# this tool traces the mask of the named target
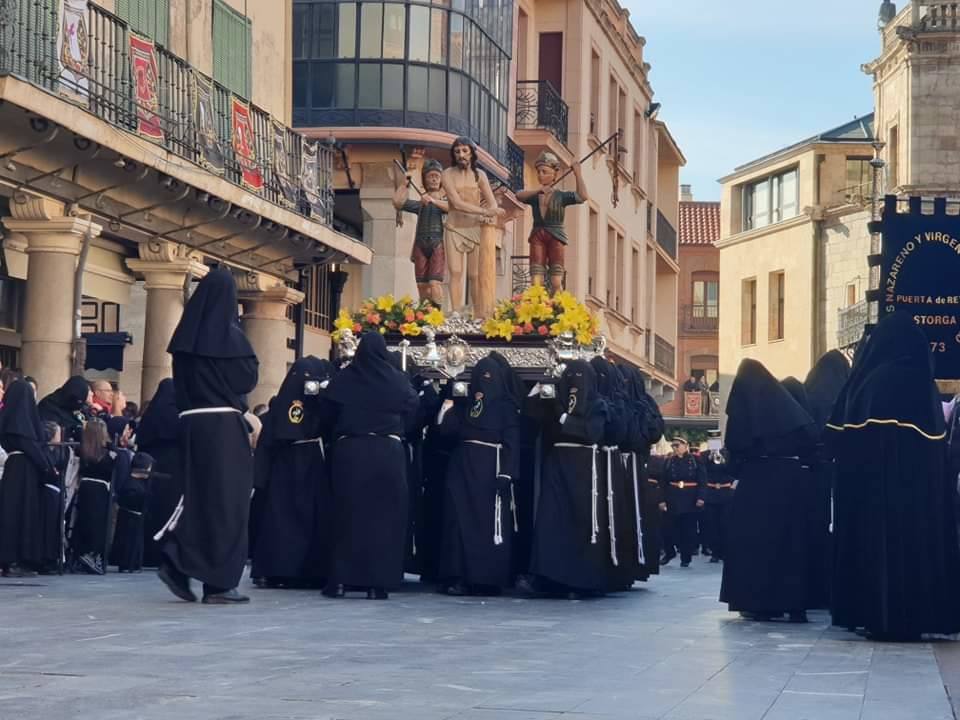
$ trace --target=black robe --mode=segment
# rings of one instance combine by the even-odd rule
[[[265,577],[274,582],[290,582],[322,585],[328,573],[331,492],[326,456],[330,438],[323,430],[320,395],[307,395],[304,390],[306,381],[320,383],[329,380],[334,368],[328,361],[309,356],[295,362],[269,406],[269,411],[262,417],[263,423],[255,455],[255,485],[260,507],[256,543],[253,553],[252,577]]]
[[[440,577],[449,584],[460,582],[466,585],[504,588],[512,585],[512,541],[516,526],[514,480],[518,478],[519,450],[520,400],[511,391],[513,370],[492,356],[478,362],[472,371],[468,397],[458,401],[444,413],[438,430],[459,438],[447,470],[443,541],[441,547]]]
[[[153,471],[148,481],[143,514],[144,548],[143,566],[158,567],[162,558],[161,544],[153,538],[173,515],[183,494],[183,485],[180,471],[179,420],[173,378],[168,378],[161,381],[137,429],[136,438],[138,449],[154,458]]]
[[[425,500],[427,485],[427,446],[426,437],[430,426],[434,424],[442,400],[432,381],[413,370],[411,376],[411,384],[419,399],[417,412],[409,419],[404,440],[404,449],[407,456],[407,472],[409,503],[408,529],[406,543],[405,571],[423,576],[428,574],[426,561],[430,556],[430,527]]]
[[[837,461],[834,527],[835,563],[831,611],[834,624],[851,628],[862,627],[882,638],[898,640],[918,639],[922,633],[954,634],[960,631],[960,606],[957,601],[960,581],[960,563],[953,504],[956,480],[947,473],[944,419],[933,377],[932,360],[926,337],[913,323],[910,314],[896,312],[883,319],[858,349],[851,375],[835,407],[828,438]]]
[[[573,361],[568,363],[557,389],[558,405],[544,420],[546,450],[536,511],[531,559],[531,572],[549,584],[572,590],[602,593],[610,587],[610,562],[609,531],[603,521],[605,517],[600,471],[599,445],[603,440],[607,416],[606,405],[598,394],[596,373],[587,362]]]
[[[810,507],[816,492],[816,476],[812,460],[815,451],[816,433],[813,420],[786,389],[758,362],[744,359],[737,373],[727,408],[726,446],[730,457],[730,473],[739,480],[731,507],[720,599],[733,611],[746,611],[777,616],[789,611],[797,612],[817,607],[821,601],[818,589],[811,586],[809,578],[819,573],[810,567],[823,562],[808,549]]]
[[[70,510],[70,525],[69,542],[71,559],[76,564],[78,560],[87,571],[102,574],[106,572],[108,547],[116,476],[122,476],[123,470],[129,467],[124,451],[115,451],[105,447],[104,455],[97,461],[88,461],[81,458],[78,486]],[[119,456],[121,464],[120,473],[114,474]]]
[[[128,468],[122,470],[118,467],[114,474],[116,488],[115,493],[117,508],[116,521],[110,556],[112,564],[117,565],[119,572],[139,572],[143,565],[144,541],[143,517],[147,491],[147,485],[153,464],[153,458],[144,453],[138,453],[132,457]]]
[[[26,569],[37,569],[56,561],[57,556],[50,556],[59,546],[59,525],[50,526],[55,517],[58,522],[60,515],[55,505],[50,509],[49,496],[59,502],[60,493],[51,491],[47,485],[60,489],[50,456],[44,441],[44,434],[31,386],[23,381],[15,381],[7,388],[3,408],[0,412],[0,444],[8,454],[0,481],[0,566],[19,565]],[[49,537],[56,532],[56,543]]]
[[[662,415],[655,401],[646,391],[643,375],[637,368],[618,366],[625,378],[631,414],[628,437],[622,448],[626,451],[628,482],[637,499],[640,520],[638,534],[641,544],[638,554],[639,565],[637,579],[646,580],[650,575],[659,574],[661,546],[661,511],[659,506],[663,499],[663,494],[658,481],[649,476],[650,448],[662,439],[665,426]]]
[[[600,510],[608,528],[610,563],[610,590],[620,590],[629,588],[640,573],[635,506],[632,478],[622,460],[621,447],[629,442],[633,414],[622,373],[604,358],[597,357],[590,362],[597,374],[599,395],[605,401],[608,412],[600,454],[600,468],[602,492],[600,500],[605,507]]]
[[[167,533],[163,554],[180,572],[202,581],[210,594],[236,587],[241,578],[247,557],[247,535],[250,498],[253,487],[253,465],[247,425],[242,414],[246,409],[246,395],[257,386],[258,365],[255,353],[238,325],[236,285],[227,270],[213,270],[201,281],[187,305],[167,351],[172,353],[176,402],[182,416],[179,424],[181,467],[184,491],[181,513]],[[216,412],[192,412],[212,409]]]
[[[332,561],[328,581],[333,584],[369,588],[391,588],[402,582],[409,497],[406,478],[407,463],[402,439],[410,417],[418,408],[418,398],[405,374],[391,364],[383,337],[378,333],[365,333],[353,361],[331,380],[325,398],[330,403],[329,416],[332,421],[334,439],[331,462],[332,495],[334,515]]]

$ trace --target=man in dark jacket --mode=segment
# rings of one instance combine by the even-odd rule
[[[681,567],[688,567],[697,546],[697,512],[704,506],[703,494],[706,488],[706,473],[702,464],[689,453],[689,446],[686,439],[678,437],[672,441],[673,455],[666,460],[661,477],[661,486],[664,492],[666,508],[660,507],[666,511],[673,543],[679,548],[681,559]],[[672,545],[665,542],[665,554],[661,564],[667,564],[676,556]]]

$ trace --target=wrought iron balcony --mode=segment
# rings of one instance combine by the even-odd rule
[[[694,304],[681,306],[681,330],[687,333],[706,334],[717,334],[719,327],[719,305]]]
[[[654,366],[660,371],[671,377],[675,377],[676,357],[676,353],[674,345],[658,335],[655,335],[654,342]]]
[[[72,73],[61,72],[57,55],[58,3],[51,0],[0,0],[0,75],[15,75],[55,93],[67,91],[78,106],[120,129],[135,135],[142,123],[143,101],[137,99],[137,84],[132,70],[129,27],[121,18],[90,2],[86,12],[86,64]],[[216,143],[223,162],[223,178],[243,187],[241,160],[234,148],[232,104],[233,94],[158,44],[155,48],[156,76],[156,106],[148,108],[162,132],[157,146],[202,166],[203,148]],[[333,149],[324,143],[317,143],[318,178],[316,199],[310,204],[301,186],[302,147],[300,134],[276,121],[268,112],[249,104],[249,122],[253,137],[247,140],[254,151],[253,161],[243,159],[248,171],[259,172],[264,185],[257,195],[326,225],[331,225],[333,212]],[[197,119],[195,99],[198,78],[211,84],[212,132],[202,132]],[[281,182],[273,152],[282,137],[287,152],[286,175]],[[292,181],[297,199],[288,201]]]
[[[657,242],[669,256],[675,260],[677,259],[677,234],[676,230],[663,214],[658,209],[657,214],[657,234],[656,238]]]
[[[547,130],[566,146],[568,137],[568,107],[558,92],[549,81],[517,81],[517,96],[516,127],[523,129],[542,129]]]
[[[838,311],[838,347],[842,349],[854,347],[858,344],[863,335],[864,330],[869,320],[869,306],[866,299]]]
[[[509,138],[507,138],[506,153],[506,164],[509,171],[509,186],[514,192],[518,192],[524,188],[524,151],[515,143]]]

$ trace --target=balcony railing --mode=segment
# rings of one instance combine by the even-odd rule
[[[688,333],[717,334],[719,327],[719,320],[718,305],[693,304],[681,306],[681,329]]]
[[[517,81],[517,92],[516,127],[523,129],[542,129],[547,130],[566,146],[568,137],[568,107],[558,92],[549,81]]]
[[[960,3],[955,2],[914,2],[912,10],[912,24],[914,29],[930,31],[951,32],[960,32]]]
[[[511,256],[511,290],[513,295],[520,294],[530,287],[531,279],[529,256],[523,255],[521,256]]]
[[[77,104],[104,121],[134,135],[138,129],[137,87],[131,69],[130,32],[126,22],[91,2],[87,10],[87,63],[75,76],[60,71],[57,55],[58,3],[53,0],[0,0],[0,75],[12,74],[54,92],[67,92]],[[163,133],[158,144],[173,154],[201,165],[203,148],[217,142],[223,165],[224,178],[242,187],[242,166],[233,144],[232,93],[159,45],[155,46],[157,107],[151,108]],[[333,149],[323,143],[317,143],[318,197],[311,205],[301,186],[302,135],[275,121],[270,114],[250,103],[250,124],[253,136],[249,141],[256,157],[251,163],[244,159],[248,171],[258,171],[264,183],[259,196],[330,226],[333,213]],[[200,131],[195,104],[197,79],[205,79],[212,85],[211,98],[213,138]],[[289,201],[273,160],[274,147],[279,147],[281,138],[286,149],[286,186],[295,188],[296,200]]]
[[[675,364],[676,354],[674,345],[658,335],[655,335],[654,342],[654,366],[660,371],[672,377],[675,375]]]
[[[663,214],[658,209],[657,214],[657,242],[671,258],[677,259],[677,234],[676,230]]]
[[[515,143],[509,138],[507,138],[506,153],[506,164],[509,171],[509,185],[511,190],[518,192],[524,188],[524,151]]]
[[[840,349],[853,347],[859,343],[869,319],[869,306],[867,301],[863,300],[838,311],[838,345]]]

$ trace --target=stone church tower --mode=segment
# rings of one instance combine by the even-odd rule
[[[880,156],[886,163],[883,191],[889,193],[935,196],[960,197],[960,134],[957,127],[960,114],[960,5],[955,2],[913,2],[898,12],[893,2],[886,0],[881,5],[879,20],[883,48],[878,58],[862,67],[873,78],[875,102],[875,136],[884,146]]]

